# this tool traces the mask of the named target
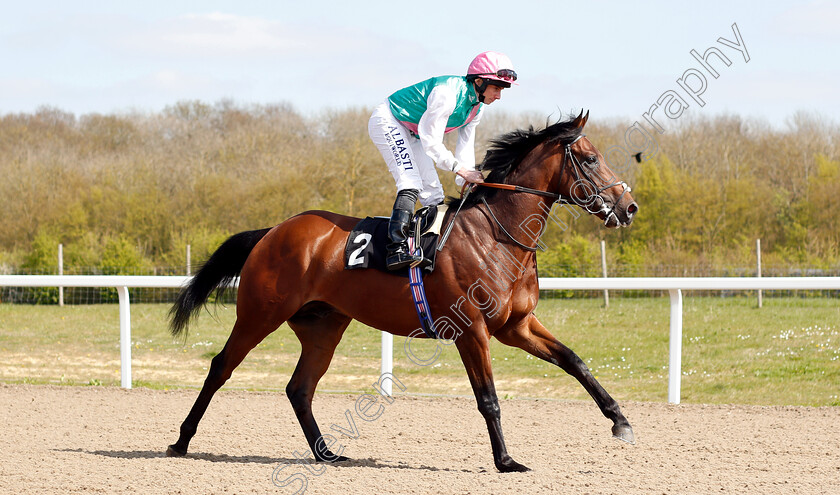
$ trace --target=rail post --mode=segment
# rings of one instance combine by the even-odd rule
[[[121,387],[127,389],[132,389],[131,368],[131,335],[130,312],[130,305],[128,287],[123,286],[121,287],[116,287],[119,299],[120,341],[121,371]]]
[[[759,278],[762,276],[761,271],[761,248],[760,239],[756,239],[756,250],[757,272],[756,277]],[[757,294],[758,304],[758,308],[762,308],[762,290],[758,288]]]
[[[682,295],[680,289],[669,289],[670,301],[670,326],[669,349],[669,375],[668,398],[669,403],[676,404],[680,403],[682,333]]]
[[[387,373],[392,374],[393,368],[393,334],[383,331],[382,330],[381,343],[381,370],[380,377]],[[392,380],[380,380],[382,385],[382,391],[390,396],[393,395],[392,388]]]
[[[59,242],[58,247],[58,275],[60,276],[64,274],[63,269],[63,244]],[[59,286],[58,289],[58,303],[60,307],[64,307],[64,287]]]
[[[605,241],[601,239],[600,243],[601,251],[601,256],[602,272],[603,278],[607,278],[608,276],[607,272],[606,255]],[[609,292],[606,288],[603,292],[604,294],[604,307],[607,308],[609,307]]]

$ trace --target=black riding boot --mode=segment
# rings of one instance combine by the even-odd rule
[[[391,242],[387,246],[387,253],[386,264],[388,269],[393,271],[419,264],[423,262],[423,257],[409,254],[408,243],[408,232],[415,205],[418,195],[418,191],[413,189],[399,190],[388,226],[388,235]]]

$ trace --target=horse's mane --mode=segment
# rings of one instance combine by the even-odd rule
[[[524,157],[539,145],[545,142],[564,141],[572,141],[580,135],[582,129],[574,125],[574,117],[548,126],[540,130],[535,130],[532,125],[527,129],[519,129],[500,136],[490,141],[490,145],[480,166],[480,170],[489,170],[490,174],[484,179],[488,182],[504,183],[506,178],[521,162]],[[462,208],[468,208],[480,203],[482,198],[491,198],[498,190],[486,187],[477,187],[467,198]],[[448,197],[447,202],[451,209],[456,209],[463,203],[461,198]]]

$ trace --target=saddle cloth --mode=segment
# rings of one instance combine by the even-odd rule
[[[388,237],[389,217],[366,217],[357,224],[350,233],[345,248],[345,269],[354,269],[371,268],[401,276],[408,277],[408,268],[392,272],[387,269],[385,261],[387,254],[386,246],[390,241]],[[419,220],[421,232],[420,245],[424,257],[428,258],[433,263],[425,268],[428,273],[434,269],[434,265],[437,245],[444,216],[448,206],[444,204],[422,209],[415,214],[412,224],[412,234]]]

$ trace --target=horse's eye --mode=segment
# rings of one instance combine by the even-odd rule
[[[590,155],[587,159],[588,165],[593,168],[597,167],[599,163],[599,161],[597,155]]]

